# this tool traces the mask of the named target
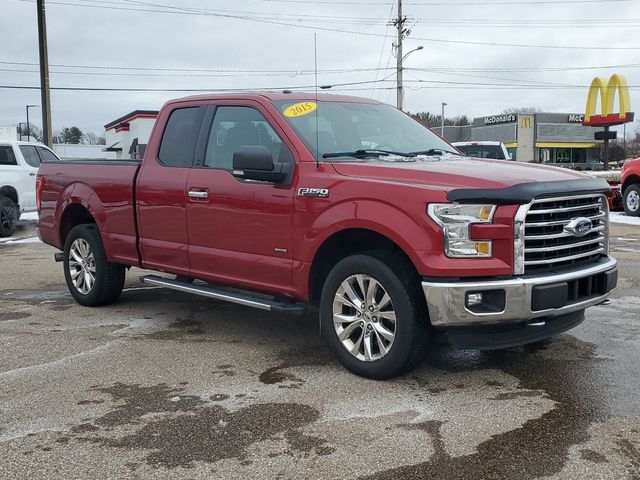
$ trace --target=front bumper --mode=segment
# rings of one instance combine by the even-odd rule
[[[435,327],[450,327],[484,325],[501,325],[526,321],[542,317],[547,319],[581,311],[604,301],[617,284],[617,261],[610,257],[604,257],[600,262],[553,274],[521,277],[504,280],[486,280],[446,282],[423,281],[422,286],[428,307],[431,325]],[[468,306],[468,294],[481,293],[488,299],[486,306]]]

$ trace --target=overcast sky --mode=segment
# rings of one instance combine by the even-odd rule
[[[395,59],[391,55],[394,29],[386,25],[397,13],[397,5],[385,0],[47,0],[47,17],[51,87],[139,88],[144,89],[248,89],[313,85],[314,50],[313,33],[317,32],[319,84],[379,82],[332,88],[336,92],[371,97],[395,104]],[[405,52],[422,45],[424,49],[412,53],[405,62],[405,110],[439,112],[441,102],[447,102],[446,116],[466,114],[472,117],[495,114],[514,106],[534,106],[554,112],[583,112],[590,79],[621,72],[628,78],[632,107],[640,105],[640,0],[568,0],[563,3],[546,0],[404,0],[403,8],[412,32],[405,42]],[[74,125],[102,134],[104,124],[135,109],[159,109],[166,100],[191,94],[187,92],[53,91],[52,96],[53,129]],[[35,0],[0,0],[0,85],[38,86],[38,48]],[[39,90],[0,89],[0,126],[25,121],[25,104],[40,104]],[[490,43],[580,48],[535,48],[494,45]],[[41,127],[40,110],[32,109],[32,121]]]

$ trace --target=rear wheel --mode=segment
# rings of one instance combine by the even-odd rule
[[[323,332],[336,355],[346,368],[358,375],[374,379],[390,378],[413,368],[421,362],[427,348],[427,320],[417,286],[418,280],[407,261],[401,256],[386,252],[374,252],[367,254],[350,256],[339,262],[330,272],[324,285],[321,298],[320,311]]]
[[[64,269],[65,277],[70,293],[78,303],[87,306],[97,306],[115,301],[121,294],[125,278],[125,266],[107,262],[101,238],[96,226],[91,224],[75,226],[67,236],[64,249]]]
[[[640,216],[640,185],[636,184],[632,184],[624,190],[623,199],[623,206],[625,211],[627,215],[632,216]]]
[[[7,197],[0,197],[0,237],[6,237],[10,236],[14,233],[17,226],[20,215],[18,208],[11,198]]]

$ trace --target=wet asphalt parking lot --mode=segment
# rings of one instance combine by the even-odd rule
[[[610,305],[591,308],[583,325],[541,346],[493,352],[457,351],[439,344],[422,367],[396,380],[376,382],[351,375],[337,363],[317,333],[317,318],[273,314],[160,289],[138,286],[139,269],[128,272],[126,290],[118,303],[92,310],[75,304],[65,288],[61,264],[53,263],[54,248],[27,239],[35,235],[35,222],[25,222],[13,241],[0,243],[0,479],[176,478],[303,479],[640,479],[640,226],[612,225],[612,251],[620,263],[620,282]]]

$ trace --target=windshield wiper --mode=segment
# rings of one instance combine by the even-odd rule
[[[369,156],[376,155],[378,156],[383,155],[395,155],[405,157],[411,157],[416,155],[402,152],[378,149],[360,149],[355,151],[345,152],[341,152],[323,153],[322,158],[352,157],[357,158],[365,158]]]
[[[423,155],[442,155],[443,153],[447,153],[456,155],[460,156],[460,154],[456,152],[444,149],[436,148],[432,148],[427,150],[421,151],[410,152],[408,155],[414,156]]]

